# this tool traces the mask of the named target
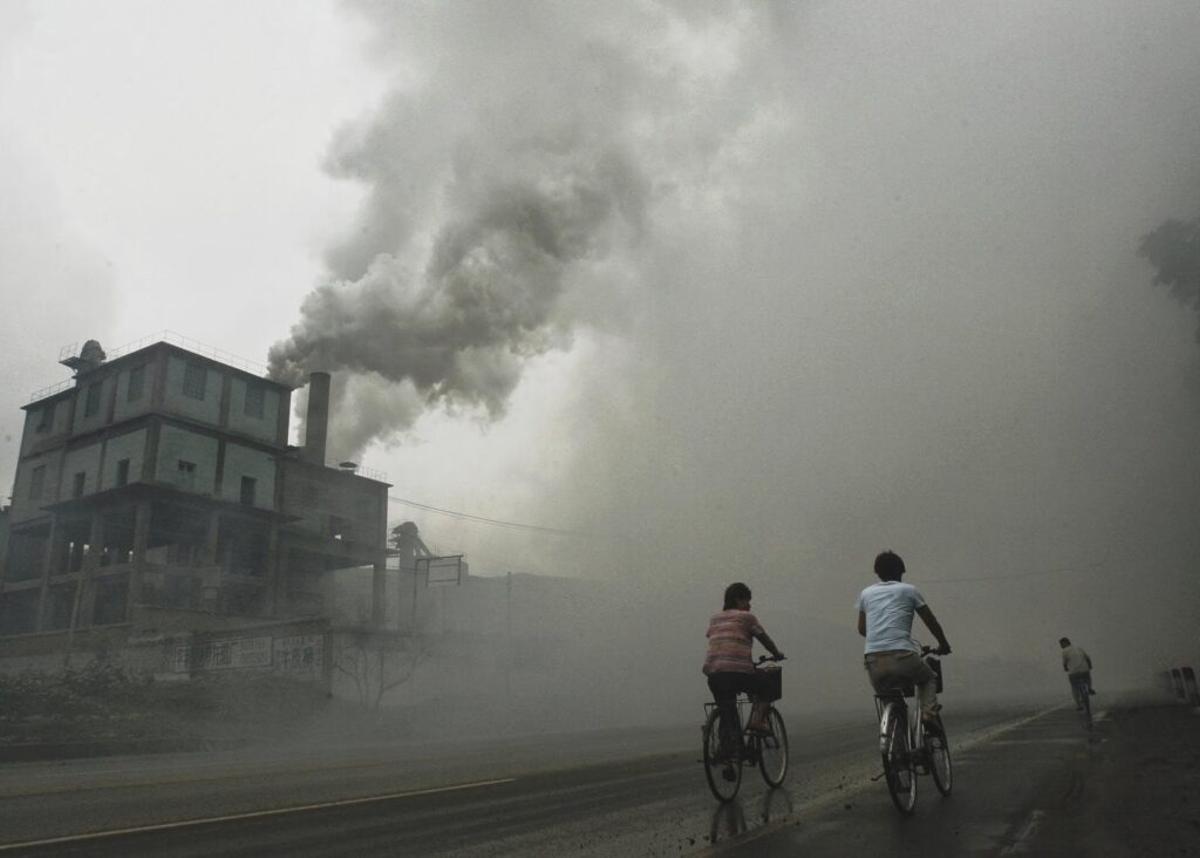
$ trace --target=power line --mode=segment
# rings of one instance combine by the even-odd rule
[[[921,579],[921,583],[953,584],[957,583],[997,581],[996,582],[1035,577],[1044,577],[1057,574],[1065,574],[1091,572],[1104,566],[1103,561],[1083,566],[1061,567],[1057,568],[1038,570],[1008,575],[984,576],[976,576],[936,579]]]
[[[551,535],[576,538],[593,538],[593,535],[585,532],[496,519],[437,507],[422,503],[389,495],[389,500],[414,508],[460,520],[504,528],[543,533]]]

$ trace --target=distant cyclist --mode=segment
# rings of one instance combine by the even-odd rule
[[[1081,647],[1072,644],[1069,638],[1063,636],[1059,641],[1062,652],[1063,670],[1067,672],[1073,697],[1077,710],[1083,710],[1086,696],[1095,693],[1091,685],[1091,676],[1092,662],[1089,655]]]
[[[899,684],[912,683],[916,688],[923,719],[928,723],[941,707],[936,698],[935,674],[921,657],[919,645],[913,640],[911,632],[914,613],[920,616],[938,642],[937,655],[950,654],[951,648],[940,625],[917,588],[900,580],[906,571],[903,560],[890,550],[875,557],[874,570],[880,581],[864,589],[858,599],[858,631],[866,640],[864,660],[869,679],[877,693],[885,693]]]
[[[707,653],[702,669],[714,698],[721,712],[722,746],[727,752],[737,747],[736,722],[736,697],[739,692],[747,693],[755,700],[748,728],[764,732],[769,730],[765,717],[769,703],[761,699],[765,697],[764,676],[755,670],[752,658],[752,645],[755,638],[777,659],[785,658],[750,610],[751,590],[745,583],[736,582],[725,589],[723,609],[709,619]]]

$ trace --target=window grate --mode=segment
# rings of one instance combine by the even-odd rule
[[[256,384],[248,384],[245,393],[244,412],[245,416],[257,419],[263,419],[265,411],[265,389],[262,385]]]
[[[183,395],[189,398],[203,401],[205,397],[207,370],[202,364],[188,363],[185,368],[182,391]]]
[[[145,365],[135,367],[130,370],[126,400],[132,402],[140,399],[143,395],[145,372]]]

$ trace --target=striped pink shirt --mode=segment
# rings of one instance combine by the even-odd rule
[[[752,652],[753,637],[765,633],[754,614],[747,611],[729,609],[718,612],[711,617],[707,633],[708,648],[702,671],[706,674],[721,672],[749,673],[753,671]]]

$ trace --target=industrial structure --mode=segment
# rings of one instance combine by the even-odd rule
[[[75,372],[73,379],[28,402],[8,519],[8,540],[0,559],[0,654],[45,653],[86,646],[120,647],[137,638],[215,632],[329,617],[328,573],[340,568],[369,566],[374,569],[371,619],[378,625],[383,618],[387,545],[387,483],[350,465],[326,466],[330,376],[317,371],[310,376],[304,446],[288,445],[292,387],[164,339],[109,358],[94,340],[61,361]]]

